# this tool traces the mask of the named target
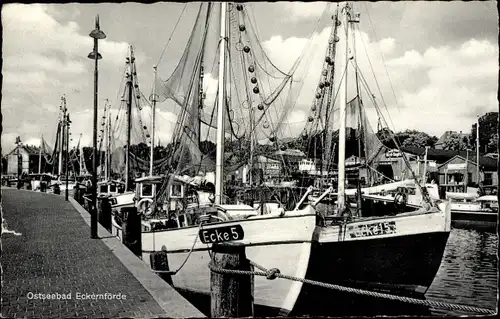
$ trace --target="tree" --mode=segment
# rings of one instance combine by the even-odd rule
[[[497,152],[497,146],[490,144],[491,139],[497,134],[498,118],[499,112],[489,112],[479,118],[479,145],[481,151],[490,152]],[[476,137],[477,123],[472,124],[471,133],[470,145],[477,148]]]
[[[206,140],[205,141],[201,141],[199,147],[200,147],[200,151],[206,156],[207,156],[213,160],[215,160],[216,156],[216,144],[210,141]]]
[[[488,149],[492,150],[496,150],[496,154],[497,153],[499,152],[498,147],[498,141],[499,137],[497,132],[490,140],[488,145]]]
[[[431,136],[426,133],[415,130],[410,130],[408,129],[404,131],[396,133],[396,140],[401,146],[406,147],[412,147],[423,148],[429,146],[433,148],[438,139],[436,136]]]
[[[461,151],[466,150],[469,146],[467,137],[456,133],[454,133],[449,136],[447,140],[444,141],[444,149],[446,150],[450,150]]]

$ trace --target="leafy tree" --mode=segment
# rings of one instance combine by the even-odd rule
[[[469,145],[468,144],[468,138],[459,134],[455,133],[454,133],[449,136],[447,140],[444,141],[444,148],[445,150],[449,150],[462,151],[467,149]]]
[[[437,137],[428,135],[427,133],[414,130],[407,129],[407,130],[400,132],[396,133],[396,140],[404,147],[414,147],[423,148],[427,146],[434,147],[434,146],[438,139]]]
[[[490,152],[497,152],[497,146],[490,144],[491,139],[497,134],[498,118],[499,112],[489,112],[479,118],[479,142],[481,151]],[[473,123],[471,128],[470,145],[476,148],[476,139],[477,123]]]
[[[210,141],[206,140],[205,141],[201,141],[199,146],[202,153],[203,154],[214,160],[215,160],[216,156],[216,144]]]
[[[496,150],[497,154],[498,152],[498,140],[499,138],[498,133],[491,138],[488,144],[488,149],[492,150]]]

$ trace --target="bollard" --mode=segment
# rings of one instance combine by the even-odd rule
[[[210,281],[211,283],[211,317],[214,318],[224,317],[228,318],[247,317],[253,316],[254,311],[253,302],[253,276],[247,275],[224,274],[211,271]],[[212,266],[223,269],[252,270],[252,267],[246,257],[245,248],[244,244],[227,242],[228,243],[217,243],[213,244],[212,249],[213,254],[211,260]]]
[[[110,198],[103,198],[102,201],[101,207],[103,219],[101,223],[108,231],[111,231],[111,216],[112,218],[111,205]]]
[[[124,244],[137,256],[142,256],[142,252],[141,237],[142,233],[141,224],[141,220],[140,216],[137,211],[137,209],[134,205],[133,207],[123,207],[121,210],[123,214],[122,233],[122,239]]]
[[[161,251],[157,251],[150,254],[150,261],[151,269],[155,271],[160,271],[156,274],[160,277],[165,281],[171,285],[173,284],[172,279],[171,273],[168,273],[169,269],[167,250],[164,244]]]

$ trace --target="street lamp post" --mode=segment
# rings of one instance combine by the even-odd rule
[[[98,238],[97,230],[98,226],[97,217],[97,133],[98,99],[98,60],[103,58],[98,51],[98,40],[107,38],[104,32],[100,30],[99,21],[99,17],[97,14],[95,22],[95,29],[88,35],[94,39],[94,49],[87,57],[95,61],[94,76],[94,102],[93,125],[93,156],[92,161],[93,165],[92,180],[92,194],[91,217],[91,238],[95,239]]]
[[[70,154],[69,147],[69,142],[70,136],[69,138],[70,132],[69,133],[70,124],[71,122],[69,117],[69,113],[66,114],[65,123],[66,133],[65,138],[66,138],[65,142],[66,154],[66,159],[65,163],[66,169],[65,168],[66,179],[65,184],[66,182],[65,196],[65,200],[68,201],[69,195],[69,158]]]

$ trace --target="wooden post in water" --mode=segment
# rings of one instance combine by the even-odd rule
[[[137,256],[142,256],[141,230],[141,219],[137,211],[137,207],[125,207],[121,209],[124,217],[122,225],[122,231],[123,241],[126,246]]]
[[[214,318],[224,317],[229,318],[246,317],[253,316],[253,275],[224,274],[211,271],[211,317]],[[212,247],[212,266],[223,269],[244,270],[250,271],[252,268],[246,257],[245,248],[244,244],[233,242],[215,243]]]

